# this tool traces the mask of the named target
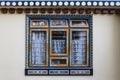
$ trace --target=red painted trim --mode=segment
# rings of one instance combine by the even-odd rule
[[[116,10],[112,9],[110,9],[109,12],[109,14],[115,14],[116,12]]]
[[[108,9],[104,9],[98,8],[93,9],[89,8],[90,9],[85,8],[87,9],[81,8],[78,9],[74,8],[70,8],[72,9],[66,8],[2,8],[0,9],[1,13],[6,14],[9,12],[10,14],[19,13],[17,14],[22,14],[23,12],[26,13],[43,13],[43,14],[47,12],[47,13],[52,14],[54,11],[56,14],[60,14],[62,12],[64,14],[68,14],[69,13],[74,14],[78,13],[81,14],[85,13],[86,14],[92,14],[90,13],[99,14],[120,14],[120,9],[110,9],[112,8]]]
[[[62,12],[65,14],[67,14],[69,12],[68,8],[64,8],[63,10],[62,8]]]
[[[102,14],[108,14],[109,12],[109,10],[107,9],[102,9],[101,13],[102,11]]]
[[[9,13],[14,14],[16,10],[14,8],[10,8],[9,11]]]
[[[52,8],[48,8],[47,11],[47,12],[51,14],[52,12],[53,14],[53,9]]]
[[[78,13],[81,14],[85,13],[84,12],[84,9],[80,8],[82,9],[78,9]]]
[[[38,13],[38,8],[33,8],[32,11],[34,13]]]
[[[74,8],[72,9],[70,9],[71,14],[75,14],[76,13],[76,9]]]
[[[22,14],[23,13],[23,9],[22,8],[18,8],[17,10],[16,8],[16,12],[19,14]]]
[[[31,9],[29,8],[27,8],[25,9],[24,10],[25,13],[30,13],[31,11]]]
[[[46,12],[46,8],[41,8],[40,11],[41,13],[45,13]]]
[[[1,13],[6,14],[8,11],[8,9],[6,8],[2,8],[1,11]]]
[[[92,9],[87,9],[85,10],[86,14],[91,14],[92,13]]]
[[[56,8],[55,11],[55,13],[59,14],[60,12],[61,14],[61,8]]]
[[[101,9],[94,9],[93,13],[96,14],[101,14]]]

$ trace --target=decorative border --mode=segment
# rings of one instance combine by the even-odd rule
[[[41,70],[43,69],[33,69],[35,70],[31,69],[25,69],[25,75],[32,76],[49,76],[47,75],[56,76],[70,76],[68,75],[75,76],[84,76],[93,75],[93,70],[92,69],[88,69],[84,70],[85,69],[78,69],[80,70],[76,69],[64,69],[60,70],[62,69],[55,70],[51,69],[52,70],[47,69],[43,70],[45,69]]]
[[[86,1],[79,1],[75,0],[77,1],[0,1],[0,6],[97,6],[102,7],[102,6],[106,7],[109,6],[107,7],[112,6],[110,7],[120,6],[120,1],[111,1],[113,0],[109,1],[88,1],[90,0]]]
[[[58,14],[72,14],[70,15],[79,14],[120,14],[120,9],[118,8],[1,8],[0,11],[2,14],[7,14],[8,13],[13,14],[17,13],[20,14],[25,13],[29,14],[27,13],[40,14],[47,14],[45,15],[50,14],[55,14],[53,13]]]

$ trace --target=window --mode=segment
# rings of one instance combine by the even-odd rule
[[[92,16],[90,15],[27,15],[26,18],[26,61],[26,65],[25,74],[28,75],[91,75],[93,74],[92,61]]]

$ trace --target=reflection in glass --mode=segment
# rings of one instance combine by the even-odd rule
[[[66,26],[66,20],[52,20],[52,26]]]
[[[66,52],[66,32],[64,31],[53,31],[52,34],[52,53],[55,54],[65,54]]]
[[[67,64],[66,61],[66,59],[52,59],[52,64]]]
[[[47,21],[45,20],[41,20],[37,21],[32,21],[32,25],[35,26],[46,26],[47,25]]]
[[[46,55],[46,32],[44,31],[33,31],[32,34],[32,64],[45,64],[46,60],[45,57],[46,59],[45,55],[46,57],[45,53]]]
[[[87,37],[87,32],[83,31],[73,31],[72,34],[72,64],[80,64],[78,65],[82,64],[86,64],[86,51]]]
[[[86,26],[87,25],[86,21],[72,21],[72,26]]]

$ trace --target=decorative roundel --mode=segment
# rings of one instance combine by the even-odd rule
[[[61,6],[63,5],[63,2],[59,2],[58,5]]]
[[[79,6],[80,4],[80,2],[76,2],[76,5]]]
[[[47,2],[47,5],[50,6],[51,4],[51,2]]]
[[[6,2],[6,5],[9,6],[10,6],[10,2]]]
[[[93,2],[93,6],[97,6],[97,2]]]
[[[41,5],[44,6],[45,6],[45,2],[41,2]]]
[[[91,2],[87,2],[87,5],[90,6],[93,4]]]
[[[120,2],[116,2],[116,6],[120,6]]]
[[[109,6],[109,2],[105,2],[104,4],[105,6]]]
[[[99,2],[99,6],[103,6],[103,2]]]
[[[5,2],[1,2],[1,6],[5,6]]]
[[[12,5],[15,6],[16,6],[16,2],[12,2]]]
[[[29,5],[32,6],[34,5],[34,2],[30,2]]]
[[[74,2],[70,2],[70,5],[73,6],[74,6]]]
[[[24,5],[27,6],[28,4],[28,2],[24,2]]]
[[[86,5],[86,2],[83,2],[81,3],[83,7],[84,6]]]
[[[52,3],[54,7],[55,6],[57,5],[57,2],[54,2]]]
[[[110,5],[113,6],[116,4],[114,2],[110,2]]]
[[[39,2],[35,2],[35,5],[38,6],[41,4]]]
[[[22,4],[22,2],[18,2],[18,6],[21,6]]]
[[[64,5],[67,6],[68,6],[68,2],[64,2]]]
[[[6,6],[4,5],[8,6],[12,6],[10,5],[14,6],[19,5],[17,6],[22,6],[22,5],[26,6],[30,5],[31,6],[35,6],[33,5],[38,6],[41,4],[41,6],[45,6],[45,5],[49,6],[54,5],[52,6],[57,6],[58,3],[58,6],[63,6],[61,5],[67,6],[71,5],[69,6],[76,6],[74,5],[79,6],[81,5],[82,6],[98,6],[96,5],[101,6],[120,6],[120,2],[108,1],[104,2],[100,1],[99,2],[95,1],[91,2],[93,1],[87,1],[89,2],[83,1],[81,2],[77,1],[73,2],[75,1],[67,2],[69,1],[61,2],[63,1],[55,2],[57,1],[49,2],[51,1],[45,2],[46,1],[38,2],[40,1],[32,2],[33,1],[29,2],[28,1],[22,2],[21,1],[15,2],[16,1],[12,2],[7,1],[9,2],[3,2],[5,1],[1,2],[0,3],[1,6]]]

